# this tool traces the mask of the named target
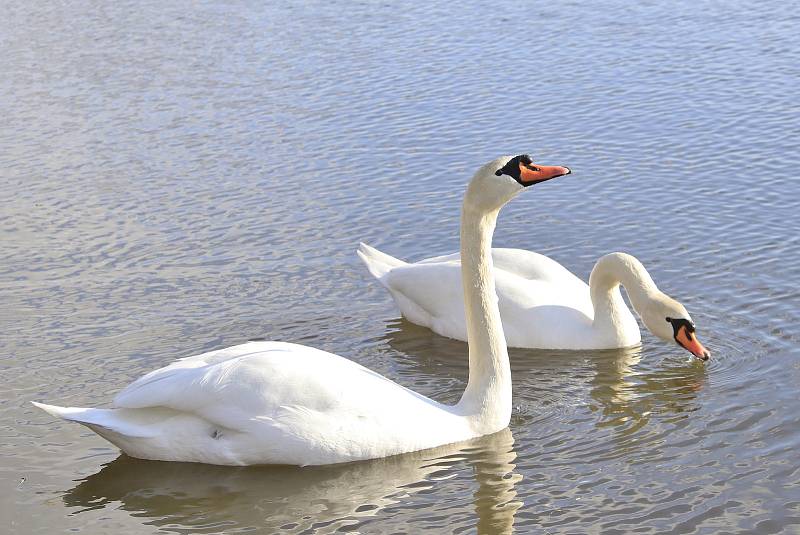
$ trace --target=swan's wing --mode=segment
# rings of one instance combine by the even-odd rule
[[[180,405],[191,405],[192,401],[183,395],[190,392],[197,393],[197,386],[212,384],[212,379],[221,379],[218,375],[224,370],[241,363],[248,357],[266,352],[289,351],[281,344],[271,344],[267,347],[255,342],[247,343],[188,357],[181,358],[169,365],[150,372],[131,383],[115,396],[114,405],[118,408],[141,408],[162,406],[176,408]]]
[[[460,264],[460,252],[450,254],[433,257],[421,260],[414,264],[430,264],[441,263],[454,262]]]
[[[535,252],[520,249],[496,248],[493,251],[493,260],[495,269],[499,269],[523,278],[527,280],[547,282],[560,286],[567,285],[572,286],[577,285],[583,288],[587,287],[586,283],[580,279],[556,261],[544,255]]]
[[[252,342],[184,359],[143,376],[120,392],[113,401],[116,408],[140,408],[163,407],[196,415],[231,429],[245,429],[255,421],[285,421],[287,416],[302,414],[319,414],[371,418],[370,412],[379,399],[383,412],[394,404],[416,400],[429,405],[435,403],[350,360],[314,348],[281,342]]]
[[[525,329],[530,331],[530,324],[526,322],[531,310],[546,305],[558,305],[575,308],[584,312],[592,310],[587,285],[557,262],[543,255],[526,250],[497,248],[492,250],[499,303],[504,326],[519,320],[526,324]],[[441,335],[462,340],[466,339],[460,257],[457,253],[427,259],[393,269],[383,277],[382,281],[392,293],[404,316],[413,322],[430,328]]]
[[[411,264],[394,269],[384,277],[384,283],[391,292],[403,315],[412,322],[429,328],[442,335],[458,339],[466,339],[466,333],[460,263],[453,261],[430,262]]]
[[[556,284],[578,284],[586,286],[584,282],[556,261],[544,255],[532,251],[508,248],[492,248],[493,263],[495,270],[501,270],[525,279],[535,281],[550,282]],[[419,261],[414,265],[440,264],[444,263],[460,265],[460,253],[454,253],[430,258]]]
[[[531,343],[532,332],[553,330],[551,324],[571,321],[585,324],[593,315],[588,285],[557,262],[541,254],[519,249],[494,248],[492,252],[499,306],[509,344],[523,348],[530,344],[549,344],[553,342],[536,339]],[[438,334],[461,340],[467,339],[459,252],[431,258],[394,268],[380,280],[390,290],[403,315],[412,322],[430,328]],[[549,347],[546,345],[534,345],[534,347]]]

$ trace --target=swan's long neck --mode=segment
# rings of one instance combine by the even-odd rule
[[[634,309],[641,314],[645,307],[659,291],[649,274],[641,263],[633,256],[623,253],[609,253],[598,260],[590,275],[590,293],[594,311],[594,319],[593,326],[597,331],[612,332],[621,339],[625,338],[625,326],[626,318],[631,318],[621,294],[619,286],[624,286]]]
[[[468,195],[464,202],[461,225],[461,264],[469,353],[469,378],[467,387],[458,405],[465,415],[472,417],[477,430],[483,433],[499,431],[508,425],[511,412],[511,373],[506,343],[499,312],[491,252],[491,242],[499,209],[489,212],[483,211],[470,205]]]

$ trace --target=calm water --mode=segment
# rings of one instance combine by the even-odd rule
[[[535,7],[507,3],[394,7],[330,2],[278,8],[271,2],[5,2],[0,19],[0,349],[0,533],[232,533],[429,532],[616,533],[800,533],[800,330],[797,326],[800,270],[800,185],[798,181],[800,50],[797,10],[784,2],[622,2],[618,0]],[[512,203],[501,215],[494,243],[547,253],[584,278],[600,255],[620,249],[640,257],[661,287],[688,306],[714,359],[704,365],[645,333],[641,349],[594,352],[512,351],[515,408],[510,430],[463,445],[378,461],[326,468],[227,468],[139,461],[126,457],[83,427],[57,421],[29,405],[30,400],[104,407],[126,382],[173,359],[262,337],[302,343],[341,353],[435,399],[454,403],[466,384],[466,346],[401,321],[388,295],[374,283],[353,253],[360,239],[402,258],[416,259],[457,250],[459,198],[475,167],[501,154],[527,151],[547,163],[570,165],[574,175],[536,188]]]

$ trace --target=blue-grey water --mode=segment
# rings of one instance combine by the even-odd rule
[[[627,2],[612,0],[549,3],[477,2],[417,4],[313,2],[84,2],[3,2],[0,37],[0,533],[421,533],[790,533],[800,533],[800,328],[800,186],[797,175],[800,140],[800,18],[791,2]],[[523,152],[544,163],[569,165],[574,175],[536,187],[510,204],[500,217],[494,244],[544,252],[585,278],[598,256],[620,249],[639,257],[661,288],[686,304],[714,358],[705,365],[645,332],[641,348],[597,352],[511,351],[515,408],[509,431],[464,445],[384,460],[323,468],[228,468],[132,460],[83,427],[55,420],[28,404],[31,399],[78,406],[108,406],[115,392],[139,375],[181,357],[262,337],[308,344],[346,356],[445,403],[458,400],[467,374],[466,346],[402,321],[390,298],[369,276],[353,252],[360,239],[409,260],[457,251],[459,203],[467,180],[479,165],[499,155]]]

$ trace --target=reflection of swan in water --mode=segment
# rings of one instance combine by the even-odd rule
[[[474,500],[480,533],[506,533],[512,530],[515,512],[520,507],[514,486],[522,477],[513,473],[515,455],[511,430],[507,428],[500,432],[461,443],[387,458],[348,464],[301,468],[285,466],[229,467],[139,460],[122,455],[65,493],[63,498],[67,506],[91,509],[106,507],[110,502],[120,502],[121,508],[148,519],[149,524],[180,532],[200,528],[217,530],[254,528],[258,532],[299,532],[313,527],[323,532],[358,523],[362,517],[372,517],[391,504],[408,501],[410,495],[437,486],[437,496],[447,492],[448,481],[465,472],[464,462],[473,467],[478,486]]]
[[[608,427],[616,429],[620,438],[634,437],[639,430],[650,422],[652,416],[670,414],[673,420],[677,417],[686,416],[695,410],[695,398],[704,385],[706,368],[684,360],[668,364],[662,363],[655,369],[644,369],[640,361],[642,354],[641,348],[631,348],[615,351],[603,351],[594,358],[597,372],[590,382],[592,403],[590,407],[601,415],[596,427]]]
[[[652,370],[640,370],[637,366],[640,362],[641,348],[632,348],[627,350],[607,351],[597,361],[597,373],[591,382],[592,386],[591,396],[596,402],[604,417],[600,425],[618,425],[632,420],[643,424],[653,410],[663,413],[667,412],[676,414],[693,412],[697,392],[702,389],[706,375],[706,369],[691,362],[681,361],[668,366],[662,365]]]
[[[649,358],[642,362],[643,347],[633,347],[607,350],[573,351],[514,349],[509,351],[514,382],[514,403],[516,407],[532,406],[532,412],[539,412],[544,407],[562,411],[565,405],[574,405],[576,398],[586,400],[590,410],[597,413],[596,427],[619,426],[634,429],[646,424],[652,412],[679,414],[693,412],[696,394],[703,386],[706,375],[705,367],[685,359],[670,361]],[[462,379],[466,378],[467,368],[459,357],[463,352],[463,342],[441,337],[404,319],[387,321],[386,340],[393,349],[404,355],[414,355],[415,364],[413,372],[416,381],[422,380],[426,375],[446,375]],[[647,349],[648,353],[670,351],[671,348],[652,346]]]

